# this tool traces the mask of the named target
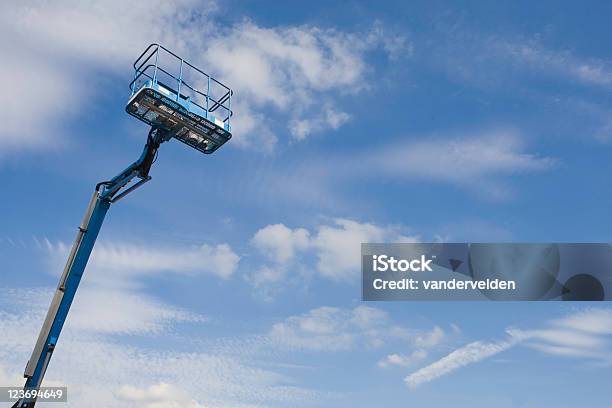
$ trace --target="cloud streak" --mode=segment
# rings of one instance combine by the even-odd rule
[[[612,351],[610,323],[612,318],[612,310],[601,308],[590,308],[550,321],[542,328],[538,329],[524,330],[513,328],[507,329],[507,338],[496,342],[475,341],[457,349],[444,357],[408,375],[404,380],[408,387],[414,388],[439,378],[463,367],[482,361],[520,344],[549,355],[565,357],[581,358],[596,365],[607,366],[612,365]],[[404,360],[394,357],[384,363],[389,364],[394,362],[401,366]]]
[[[264,190],[265,186],[258,188],[257,194],[268,196],[282,194],[284,199],[292,200],[298,205],[310,204],[319,208],[327,206],[337,207],[340,202],[347,210],[353,208],[355,200],[367,201],[368,197],[363,195],[341,199],[341,191],[374,183],[386,182],[393,189],[399,189],[399,193],[405,193],[402,189],[409,189],[412,183],[427,183],[433,187],[453,187],[470,192],[486,200],[499,201],[507,200],[513,196],[513,180],[532,175],[544,174],[554,170],[560,165],[560,160],[530,146],[527,140],[533,136],[511,127],[482,127],[460,131],[451,131],[441,134],[420,134],[394,138],[367,149],[347,150],[341,154],[328,153],[324,159],[317,157],[301,157],[297,164],[289,169],[270,168],[265,180],[267,185],[281,185],[284,189]]]
[[[404,380],[409,387],[413,388],[441,377],[470,364],[476,363],[509,349],[518,343],[521,339],[511,335],[508,339],[497,342],[486,342],[476,341],[468,344],[456,350],[439,360],[407,376]]]
[[[454,138],[434,139],[421,142],[409,143],[385,149],[372,156],[374,163],[382,172],[392,176],[401,177],[414,177],[465,184],[471,182],[477,182],[498,174],[511,174],[547,170],[554,166],[555,160],[525,152],[523,140],[516,132],[506,131],[494,131],[478,135]]]
[[[111,278],[120,275],[125,279],[132,277],[157,275],[164,272],[194,276],[202,274],[210,275],[225,279],[230,278],[237,269],[240,258],[228,244],[209,245],[205,244],[199,246],[183,247],[140,245],[129,242],[122,242],[108,243],[101,241],[95,246],[89,266],[93,269],[103,270],[107,276]],[[69,251],[69,246],[62,242],[52,243],[47,240],[45,244],[52,262],[56,265],[62,264]]]

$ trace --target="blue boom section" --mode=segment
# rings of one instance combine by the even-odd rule
[[[106,214],[110,206],[110,201],[101,198],[100,192],[96,191],[91,200],[84,219],[80,226],[73,246],[62,276],[60,280],[32,355],[26,367],[24,375],[27,379],[24,389],[29,390],[35,390],[39,388],[58,340],[83,274]],[[26,399],[15,404],[14,407],[34,407],[35,399]]]
[[[31,357],[26,366],[24,374],[26,381],[23,391],[36,390],[40,387],[52,355],[57,343],[96,240],[103,223],[106,214],[112,203],[117,201],[151,179],[148,173],[153,162],[160,144],[170,137],[167,132],[154,128],[150,132],[144,149],[140,158],[111,180],[99,183],[96,188],[79,229],[61,278],[55,293]],[[36,398],[22,398],[14,404],[12,408],[33,408],[36,403]]]

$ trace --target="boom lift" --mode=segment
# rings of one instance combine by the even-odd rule
[[[125,109],[128,113],[151,126],[144,149],[139,159],[109,181],[104,181],[97,184],[84,218],[77,231],[77,235],[45,319],[31,357],[26,366],[24,374],[25,379],[24,395],[31,395],[33,390],[38,390],[41,384],[83,274],[106,214],[110,206],[151,179],[149,172],[161,144],[174,138],[206,154],[211,154],[231,138],[230,127],[232,90],[159,44],[150,44],[133,64],[134,77],[130,84],[131,95]],[[37,400],[35,396],[21,398],[11,408],[33,408]]]

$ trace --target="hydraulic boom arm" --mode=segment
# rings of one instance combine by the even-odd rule
[[[44,376],[70,308],[106,214],[111,204],[117,201],[151,179],[149,171],[154,161],[159,145],[168,139],[166,133],[159,129],[152,128],[150,132],[142,154],[139,159],[114,178],[109,181],[102,182],[97,185],[82,222],[78,229],[77,235],[47,314],[31,357],[26,366],[24,375],[26,379],[24,390],[37,390],[41,385]],[[36,397],[19,399],[11,408],[34,408],[36,401]],[[136,177],[140,180],[127,187]]]

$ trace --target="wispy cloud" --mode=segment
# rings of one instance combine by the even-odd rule
[[[311,351],[321,351],[330,352],[351,350],[357,348],[382,346],[387,341],[393,339],[407,339],[419,333],[393,323],[386,312],[378,308],[363,306],[359,306],[353,309],[347,309],[331,307],[320,307],[303,314],[289,317],[284,321],[274,325],[269,334],[272,343],[284,348]]]
[[[436,325],[432,330],[416,336],[411,342],[414,349],[409,353],[397,353],[389,354],[378,362],[379,367],[384,368],[393,366],[406,367],[411,367],[423,361],[429,356],[430,350],[438,346],[446,338],[446,332]]]
[[[514,123],[561,137],[583,141],[586,136],[602,141],[610,142],[610,106],[605,97],[612,87],[612,60],[605,55],[583,50],[579,47],[570,47],[558,38],[554,29],[529,34],[517,32],[511,34],[503,30],[480,31],[465,23],[459,18],[450,23],[441,21],[427,38],[415,39],[415,44],[428,44],[422,47],[415,47],[416,60],[422,61],[427,70],[436,72],[456,85],[457,93],[449,94],[450,100],[468,104],[473,108],[481,107],[491,112],[495,111],[506,117],[514,118]],[[511,105],[525,107],[519,111],[506,108]]]
[[[75,300],[73,311],[68,325],[77,329],[94,333],[117,334],[133,334],[158,333],[178,323],[185,322],[204,322],[205,317],[167,304],[145,293],[142,288],[147,279],[161,274],[185,276],[192,280],[202,275],[225,279],[230,278],[237,268],[240,257],[226,244],[193,246],[141,245],[129,242],[122,242],[111,244],[100,242],[95,248],[88,266],[87,279]],[[70,248],[61,242],[55,243],[45,240],[42,245],[48,259],[49,268],[56,274],[60,274]],[[45,293],[36,293],[33,297],[45,299]]]
[[[408,354],[398,354],[394,353],[388,355],[382,359],[377,363],[379,367],[384,368],[393,366],[406,367],[410,367],[415,365],[421,362],[427,358],[429,354],[427,350],[423,349],[418,349]]]
[[[436,346],[444,339],[445,335],[444,331],[439,327],[435,326],[432,330],[416,337],[414,341],[415,345],[420,348],[428,349],[432,348]]]
[[[410,374],[405,378],[405,382],[409,387],[413,388],[441,377],[465,366],[482,361],[520,344],[547,354],[563,357],[581,358],[596,365],[609,366],[612,362],[612,340],[609,336],[612,332],[609,325],[612,317],[612,309],[592,308],[571,314],[563,318],[550,321],[541,329],[524,330],[513,328],[507,329],[507,338],[495,342],[475,341],[457,349],[444,357]]]
[[[433,58],[433,67],[444,71],[452,78],[479,88],[525,90],[529,87],[539,87],[538,83],[532,79],[542,79],[562,82],[607,90],[612,84],[612,63],[607,59],[581,55],[571,48],[551,44],[550,37],[542,33],[534,35],[513,35],[496,32],[479,32],[461,24],[453,25],[439,24],[432,47],[423,58]]]
[[[195,323],[202,323],[208,320],[205,316],[172,306],[152,297],[139,292],[122,289],[113,289],[93,286],[82,288],[74,302],[74,308],[67,326],[89,332],[111,334],[156,334],[182,323],[190,322]]]
[[[328,153],[324,158],[304,156],[290,168],[269,167],[261,170],[267,185],[257,187],[255,194],[280,196],[299,205],[312,205],[319,209],[330,205],[334,211],[351,209],[355,199],[340,193],[348,188],[366,185],[372,182],[388,181],[391,189],[409,189],[412,183],[430,183],[434,188],[451,186],[469,192],[485,200],[503,201],[513,197],[516,187],[512,182],[526,176],[541,174],[555,170],[560,164],[560,160],[530,145],[527,141],[531,136],[515,128],[501,126],[492,128],[484,127],[430,134],[416,134],[388,140],[366,149],[345,149],[342,154]],[[367,202],[369,197],[362,195],[358,200]]]
[[[234,273],[238,265],[240,258],[228,244],[190,246],[182,247],[162,245],[141,245],[130,242],[116,242],[112,244],[100,241],[94,249],[90,263],[90,268],[104,270],[106,275],[100,279],[113,278],[119,274],[126,280],[131,277],[158,275],[163,272],[169,272],[175,274],[193,275],[204,274],[211,275],[226,279]],[[57,265],[63,263],[69,251],[69,247],[62,242],[52,243],[47,240],[45,244],[52,261]]]
[[[562,318],[553,320],[546,329],[519,331],[527,340],[526,345],[530,347],[549,354],[570,357],[582,357],[598,365],[612,365],[612,331],[609,326],[612,321],[612,310],[605,308],[591,308],[570,314]]]
[[[582,311],[576,312],[565,317],[554,321],[554,324],[561,327],[580,331],[589,333],[600,334],[612,334],[612,309],[607,309],[592,308]]]
[[[339,112],[330,107],[328,107],[326,112],[323,115],[304,119],[296,119],[290,122],[289,127],[291,133],[295,139],[302,140],[313,133],[318,133],[328,129],[335,130],[339,128],[350,119],[350,115],[344,112]]]
[[[314,400],[325,399],[317,391],[291,384],[293,379],[267,367],[271,364],[255,360],[253,352],[246,358],[239,355],[230,339],[215,339],[215,352],[207,352],[193,345],[192,331],[187,334],[181,330],[181,321],[173,321],[165,329],[154,334],[163,338],[163,348],[155,342],[136,345],[119,336],[132,333],[139,328],[137,321],[129,330],[116,330],[114,321],[129,310],[110,310],[117,313],[87,315],[88,319],[97,322],[84,325],[78,322],[78,317],[86,312],[80,303],[75,305],[62,335],[61,345],[54,353],[53,361],[45,379],[47,384],[67,385],[71,391],[68,407],[86,406],[94,400],[97,407],[112,407],[116,406],[156,408],[177,407],[222,407],[251,408],[265,406],[310,406]],[[0,349],[0,386],[13,386],[22,383],[23,379],[10,373],[20,373],[29,355],[48,304],[42,289],[0,289]],[[103,307],[112,307],[117,298],[101,299],[93,299],[102,302]],[[152,334],[148,329],[137,333],[150,339]],[[182,347],[170,347],[176,340]],[[91,294],[81,293],[77,300]],[[221,347],[223,342],[228,342],[226,347]],[[88,364],[83,364],[84,355]]]
[[[510,348],[519,342],[519,338],[511,336],[507,339],[502,341],[489,343],[478,341],[470,343],[452,352],[448,355],[437,361],[423,368],[422,368],[407,376],[404,381],[410,387],[415,387],[433,380],[447,374],[464,366],[478,362],[495,355]]]
[[[393,179],[421,179],[450,184],[477,192],[488,198],[505,199],[509,194],[504,182],[504,177],[550,170],[558,163],[555,159],[528,152],[522,134],[514,130],[501,130],[484,130],[447,137],[435,137],[420,141],[399,143],[387,146],[377,151],[369,152],[367,156],[359,158],[362,168],[372,169],[370,176],[377,174]],[[357,158],[353,167],[357,168]],[[369,177],[366,173],[361,177]]]
[[[518,68],[537,70],[543,75],[557,75],[586,85],[603,86],[607,87],[612,85],[612,67],[608,61],[591,58],[580,58],[569,50],[558,50],[547,48],[540,43],[534,40],[513,41],[493,38],[491,51],[499,53],[499,57],[504,57],[515,62],[514,66]]]
[[[524,172],[539,171],[550,169],[556,162],[552,159],[525,152],[525,145],[519,133],[512,131],[493,131],[461,137],[436,139],[396,145],[371,156],[377,167],[387,174],[400,177],[420,177],[428,179],[460,183],[477,182],[497,174],[512,174]]]

